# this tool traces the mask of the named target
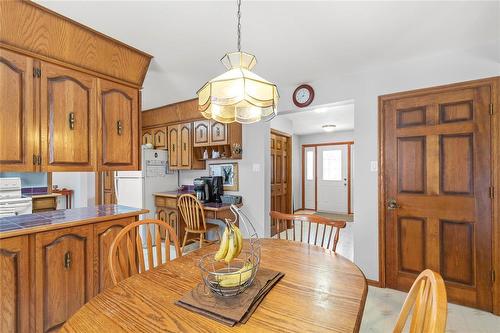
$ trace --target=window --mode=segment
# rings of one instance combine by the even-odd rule
[[[313,180],[314,178],[314,152],[311,150],[310,150],[306,152],[306,179],[309,180]]]
[[[323,153],[323,180],[332,181],[342,181],[342,150],[324,150]]]

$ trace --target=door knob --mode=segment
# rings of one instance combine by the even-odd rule
[[[387,208],[390,209],[395,209],[400,208],[400,207],[399,203],[398,205],[395,199],[389,199],[387,203]]]

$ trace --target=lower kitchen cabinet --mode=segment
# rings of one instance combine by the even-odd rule
[[[93,269],[92,254],[93,250],[92,237],[92,225],[83,226],[39,233],[35,238],[35,282],[36,294],[35,307],[37,332],[50,332],[60,326],[93,296]]]
[[[43,333],[57,331],[65,322],[70,317],[94,296],[113,285],[108,266],[108,257],[111,244],[120,230],[137,220],[139,216],[129,216],[70,227],[63,227],[56,230],[35,232],[30,234],[0,239],[0,333],[17,332],[21,333],[30,332]]]
[[[17,236],[0,241],[0,275],[1,279],[0,288],[0,332],[4,333],[19,332],[19,333],[30,332],[29,309],[30,290],[29,271],[29,249],[28,236]]]

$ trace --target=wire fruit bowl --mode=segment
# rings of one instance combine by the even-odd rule
[[[259,267],[260,261],[260,245],[258,236],[252,224],[247,216],[235,205],[231,205],[231,210],[235,217],[234,221],[226,219],[226,223],[228,228],[235,224],[239,218],[241,228],[242,224],[250,237],[245,243],[239,256],[234,258],[228,263],[223,260],[215,260],[215,252],[209,253],[205,255],[200,259],[199,264],[201,275],[205,285],[213,294],[225,297],[235,296],[245,291],[253,283]]]

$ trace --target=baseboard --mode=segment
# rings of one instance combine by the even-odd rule
[[[380,282],[375,280],[367,279],[366,279],[369,286],[372,286],[380,288],[381,286]]]

